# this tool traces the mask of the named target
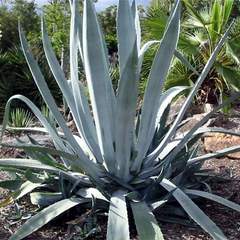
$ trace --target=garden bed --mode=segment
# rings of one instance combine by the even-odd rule
[[[25,239],[28,240],[34,240],[32,239],[47,240],[49,239],[54,240],[78,240],[83,239],[94,240],[101,240],[105,239],[107,226],[107,216],[102,216],[98,217],[97,222],[93,227],[95,234],[93,233],[87,238],[83,238],[83,224],[86,224],[86,217],[89,213],[84,213],[80,216],[69,213],[48,224],[37,232]],[[212,169],[226,180],[210,182],[210,186],[213,192],[228,199],[237,203],[240,203],[240,161],[239,155],[235,155],[209,161],[204,164],[204,168]],[[240,213],[233,211],[214,202],[204,201],[199,204],[200,206],[207,214],[223,231],[230,240],[236,240],[240,239]],[[30,204],[30,200],[27,197],[17,203],[23,216],[23,219],[19,220],[13,220],[16,209],[13,205],[4,209],[0,209],[0,240],[7,240],[25,220],[22,220],[34,214],[37,209]],[[160,225],[166,240],[176,240],[180,239],[193,240],[205,240],[212,239],[208,235],[199,228],[196,228],[192,226],[185,226],[177,224],[167,223],[162,223],[160,220]],[[239,138],[233,137],[228,137],[224,135],[214,134],[204,138],[203,141],[203,148],[205,152],[212,152],[224,147],[239,144]],[[11,149],[1,148],[0,157],[21,157],[21,152]],[[231,122],[223,124],[226,128],[230,126],[234,130],[238,130],[239,124],[231,125]],[[7,195],[6,191],[0,188],[0,199],[4,199]],[[7,175],[1,172],[0,175],[0,180],[7,178]],[[134,231],[132,234],[132,239],[138,239]],[[215,124],[219,124],[219,120]]]

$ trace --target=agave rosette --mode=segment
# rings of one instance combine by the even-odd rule
[[[71,19],[70,54],[70,81],[67,80],[54,53],[43,20],[42,24],[42,36],[44,49],[49,65],[70,110],[78,131],[77,136],[70,131],[51,94],[38,65],[31,53],[21,27],[19,29],[22,48],[32,74],[45,102],[59,127],[55,128],[34,104],[24,96],[16,95],[7,102],[2,134],[6,129],[11,102],[16,99],[24,102],[36,116],[44,127],[24,130],[45,132],[51,138],[55,148],[42,146],[29,136],[29,143],[19,142],[15,147],[24,149],[28,157],[24,159],[0,159],[0,166],[7,171],[17,171],[18,176],[25,176],[11,180],[16,182],[2,182],[1,186],[11,186],[16,190],[2,205],[9,203],[29,193],[34,204],[47,207],[28,220],[10,239],[15,240],[23,239],[63,212],[77,205],[91,205],[94,201],[94,206],[108,212],[108,221],[107,240],[130,240],[128,215],[131,210],[140,240],[163,239],[163,235],[154,215],[163,213],[171,199],[175,199],[189,216],[193,220],[215,239],[227,239],[217,226],[191,199],[196,196],[213,200],[240,212],[239,205],[211,193],[200,190],[197,174],[201,172],[202,163],[208,159],[239,151],[240,146],[231,147],[216,153],[198,156],[197,142],[205,132],[221,132],[239,136],[239,134],[219,128],[209,128],[203,126],[220,108],[239,97],[238,92],[207,115],[191,129],[182,136],[177,135],[178,130],[185,124],[184,116],[193,98],[210,70],[230,31],[230,26],[217,45],[203,70],[173,122],[168,122],[169,109],[173,100],[187,88],[184,86],[175,87],[163,92],[163,86],[174,56],[178,57],[192,69],[187,60],[176,51],[180,28],[180,1],[177,0],[173,8],[150,71],[141,110],[137,112],[138,86],[144,54],[156,40],[141,45],[141,33],[139,17],[135,0],[131,4],[127,1],[119,1],[117,22],[119,66],[120,77],[116,94],[113,88],[110,76],[108,56],[103,34],[99,25],[92,1],[84,0],[83,17],[78,10],[78,1],[70,0],[72,15]],[[90,100],[85,95],[84,85],[79,80],[78,65],[80,60],[85,70]],[[57,155],[62,163],[55,159]]]

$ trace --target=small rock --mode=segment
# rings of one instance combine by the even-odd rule
[[[240,137],[228,135],[221,133],[211,133],[204,137],[204,150],[209,153],[210,152],[215,152],[219,150],[233,146],[240,145]],[[228,154],[227,156],[231,158],[233,158],[240,159],[240,152],[238,152],[236,153]]]

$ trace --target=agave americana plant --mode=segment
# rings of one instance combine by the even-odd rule
[[[3,134],[8,120],[10,105],[13,100],[21,100],[26,104],[45,127],[36,129],[50,135],[55,148],[51,148],[40,145],[30,137],[28,143],[20,142],[15,147],[24,149],[27,155],[26,159],[0,159],[0,167],[7,171],[15,171],[17,178],[8,181],[14,181],[16,190],[1,205],[10,203],[31,192],[32,202],[45,208],[32,217],[13,234],[10,240],[18,240],[23,239],[62,213],[78,205],[97,208],[108,212],[108,224],[106,240],[130,240],[128,215],[132,212],[139,239],[144,240],[163,239],[163,235],[155,217],[156,213],[162,214],[174,198],[190,218],[215,239],[227,239],[219,228],[193,201],[197,196],[213,200],[239,212],[240,206],[230,201],[206,191],[199,185],[198,176],[205,171],[200,169],[203,162],[212,158],[240,150],[240,146],[231,147],[218,152],[199,156],[196,143],[205,132],[222,132],[228,134],[240,135],[220,128],[209,128],[203,126],[221,107],[238,98],[240,94],[235,94],[207,115],[185,134],[179,135],[178,131],[186,122],[184,115],[192,100],[211,68],[229,33],[230,27],[222,37],[190,92],[174,121],[168,123],[169,108],[173,99],[187,88],[179,86],[163,92],[163,87],[178,42],[180,27],[180,0],[176,1],[171,13],[162,39],[151,68],[140,112],[137,109],[138,85],[144,54],[152,43],[141,46],[141,32],[135,0],[130,5],[129,1],[119,0],[117,22],[118,47],[120,75],[117,92],[114,91],[110,77],[108,56],[103,34],[99,25],[93,3],[89,0],[84,1],[83,17],[78,10],[78,1],[71,0],[70,68],[71,72],[70,81],[67,81],[55,56],[43,20],[42,24],[42,37],[46,58],[71,112],[77,127],[79,135],[72,135],[52,96],[35,59],[32,55],[21,27],[19,29],[22,48],[36,84],[59,127],[52,126],[37,107],[26,97],[19,95],[12,96],[7,103],[2,133]],[[85,95],[84,86],[79,80],[78,68],[79,60],[78,55],[85,69],[90,99],[90,103]],[[60,162],[54,158],[59,155]],[[169,208],[174,212],[174,206]]]

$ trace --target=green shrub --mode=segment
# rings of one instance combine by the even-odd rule
[[[206,102],[214,104],[218,102],[222,102],[224,98],[234,91],[239,91],[240,87],[239,82],[240,71],[239,64],[240,53],[239,43],[240,17],[236,14],[236,1],[232,0],[222,1],[215,0],[205,1],[200,1],[184,0],[183,16],[181,20],[182,24],[181,32],[178,45],[178,50],[182,52],[194,65],[197,71],[201,72],[220,39],[223,34],[231,22],[234,16],[235,21],[225,45],[219,53],[213,66],[202,86],[197,99],[200,99],[199,103],[204,103]],[[172,5],[171,1],[166,1],[154,0],[148,9],[143,24],[145,32],[145,39],[161,39],[169,11],[169,6]],[[198,73],[182,71],[185,66],[176,60],[171,69],[169,77],[165,84],[165,88],[167,89],[173,86],[181,85],[190,86],[192,82],[196,82],[198,77]],[[144,68],[149,70],[154,54],[153,48],[152,53],[146,60]]]
[[[56,127],[56,122],[54,118],[54,117],[49,109],[46,105],[43,105],[41,109],[42,114],[48,121],[53,127]]]
[[[41,106],[43,101],[41,95],[38,90],[33,80],[33,78],[25,60],[23,53],[19,47],[14,48],[10,49],[5,53],[0,53],[0,105],[1,103],[0,112],[0,119],[2,120],[4,112],[4,107],[6,103],[10,97],[16,94],[21,94],[27,97],[33,101],[39,107]],[[38,62],[42,69],[43,73],[52,92],[57,102],[61,104],[62,98],[59,89],[52,76],[47,64],[46,60],[42,58],[42,53],[38,52],[40,53],[36,54],[38,58]],[[24,108],[24,104],[20,104],[16,102],[12,104],[15,108],[19,107]]]
[[[32,114],[24,109],[20,108],[16,108],[10,112],[9,122],[9,126],[19,128],[28,127],[32,126],[34,122],[34,118],[33,118]]]
[[[165,30],[164,35],[151,67],[141,110],[136,113],[139,81],[142,60],[149,44],[141,46],[141,34],[135,2],[130,6],[128,1],[119,1],[117,24],[117,30],[119,49],[119,76],[117,95],[114,92],[109,74],[109,64],[104,39],[97,20],[97,16],[91,1],[85,0],[83,19],[78,12],[77,1],[71,1],[72,18],[71,23],[70,52],[71,86],[69,86],[54,54],[43,21],[42,25],[42,35],[45,52],[49,65],[69,107],[77,127],[80,137],[70,131],[53,98],[37,64],[30,51],[20,26],[20,35],[23,51],[36,83],[48,107],[58,123],[59,131],[52,127],[38,108],[26,97],[19,95],[14,96],[7,102],[3,128],[4,132],[8,119],[9,111],[12,100],[17,99],[27,104],[35,115],[39,119],[53,141],[55,148],[44,147],[32,139],[27,143],[19,143],[16,147],[23,148],[29,157],[25,159],[0,159],[0,165],[4,169],[17,171],[24,183],[3,202],[2,206],[15,200],[31,192],[31,199],[34,204],[47,207],[28,220],[10,239],[15,240],[23,239],[62,213],[78,205],[95,210],[108,211],[108,219],[107,240],[130,240],[128,215],[132,211],[138,235],[140,240],[164,239],[154,215],[157,211],[163,214],[163,219],[168,219],[170,215],[183,211],[215,239],[226,239],[223,233],[216,225],[193,201],[197,196],[213,200],[240,212],[239,205],[203,190],[201,182],[203,174],[201,168],[203,162],[209,159],[240,150],[239,146],[225,149],[216,153],[199,156],[198,149],[198,141],[205,132],[222,132],[239,136],[239,134],[219,128],[208,128],[203,126],[211,116],[226,104],[238,98],[240,94],[234,95],[207,115],[191,129],[183,135],[177,134],[180,127],[184,125],[183,117],[192,100],[211,68],[229,33],[230,27],[224,34],[212,54],[173,122],[168,123],[169,108],[173,99],[184,91],[187,87],[177,86],[163,92],[163,85],[169,70],[178,40],[180,28],[180,0],[176,1]],[[78,50],[85,69],[91,105],[89,105],[82,85],[78,78]],[[60,156],[61,164],[53,157]]]

